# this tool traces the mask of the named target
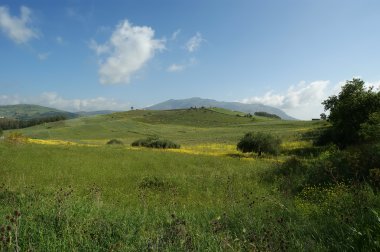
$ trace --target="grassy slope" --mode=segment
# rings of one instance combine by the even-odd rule
[[[247,118],[211,110],[210,109],[186,110],[152,111],[138,110],[107,115],[80,118],[41,125],[21,130],[22,133],[30,137],[45,139],[58,139],[88,143],[97,143],[102,144],[112,138],[117,138],[121,139],[128,144],[137,139],[143,137],[155,135],[173,140],[180,144],[191,145],[202,143],[222,143],[235,144],[242,135],[249,131],[265,131],[274,133],[287,139],[294,139],[307,130],[311,128],[320,126],[322,122],[289,121],[268,119],[261,117]]]
[[[40,116],[65,115],[72,118],[76,116],[75,114],[60,110],[52,108],[35,105],[24,104],[21,104],[17,105],[10,105],[0,106],[0,116],[2,116],[8,118],[28,119],[42,117]]]
[[[55,146],[28,144],[0,145],[0,225],[8,222],[2,217],[17,209],[21,211],[22,217],[19,228],[20,251],[129,251],[325,251],[360,250],[360,241],[353,243],[353,238],[358,239],[352,230],[366,231],[355,226],[357,218],[348,225],[341,222],[342,214],[351,218],[350,211],[361,206],[377,210],[378,196],[368,193],[360,196],[360,202],[351,206],[352,198],[344,187],[321,192],[314,188],[318,201],[306,200],[301,195],[294,198],[280,190],[280,182],[273,178],[269,184],[265,176],[268,171],[279,168],[278,158],[246,159],[201,155],[107,146]],[[322,126],[322,122],[304,122],[240,118],[217,111],[211,112],[178,110],[174,111],[135,111],[83,118],[48,124],[21,130],[24,134],[32,137],[101,143],[110,138],[120,138],[128,142],[145,135],[157,134],[183,144],[222,143],[234,144],[246,132],[252,130],[269,131],[282,136],[286,140],[299,140],[302,133],[314,127]],[[369,204],[363,200],[367,194]],[[359,218],[372,216],[359,214]],[[368,219],[371,225],[377,220]]]
[[[250,212],[249,202],[255,198],[269,198],[256,203],[256,214],[261,214],[268,208],[277,208],[277,195],[270,196],[266,188],[259,184],[256,178],[258,173],[269,166],[271,162],[263,160],[242,161],[238,159],[188,155],[166,152],[154,152],[147,150],[132,151],[121,148],[29,145],[13,146],[0,145],[0,160],[1,164],[0,193],[0,216],[4,216],[15,209],[20,209],[22,213],[21,248],[31,247],[38,251],[109,250],[116,243],[122,243],[121,251],[136,251],[147,250],[150,243],[156,245],[158,250],[188,250],[184,241],[190,236],[192,245],[201,250],[208,248],[214,251],[220,249],[220,237],[214,234],[212,221],[223,214],[228,214],[230,221],[236,222],[236,231],[241,232],[242,224],[260,225],[246,213]],[[186,226],[171,226],[173,213],[186,222]],[[156,186],[143,185],[144,181],[155,181],[155,179],[164,184]],[[251,193],[251,199],[246,199],[245,193]]]

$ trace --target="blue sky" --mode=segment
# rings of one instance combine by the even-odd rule
[[[280,108],[295,117],[303,119],[317,118],[322,111],[321,101],[330,95],[339,92],[339,88],[345,80],[360,76],[371,85],[379,86],[380,74],[378,61],[380,54],[380,1],[374,0],[355,1],[351,0],[265,0],[205,0],[183,1],[178,0],[92,1],[52,1],[46,0],[32,1],[4,0],[0,4],[0,104],[34,103],[72,111],[109,109],[124,110],[132,106],[140,108],[169,99],[200,97],[226,101],[239,101],[249,103],[262,103]]]

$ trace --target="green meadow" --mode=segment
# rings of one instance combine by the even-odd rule
[[[287,121],[258,117],[244,117],[235,112],[218,109],[187,109],[187,110],[153,111],[139,110],[60,121],[4,133],[5,139],[0,145],[0,251],[217,251],[378,251],[380,247],[380,199],[375,188],[369,183],[332,183],[321,185],[313,182],[314,171],[311,167],[327,164],[323,161],[335,151],[328,147],[313,147],[311,132],[327,126],[324,121]],[[270,133],[282,139],[280,155],[265,154],[260,158],[255,153],[241,154],[235,148],[238,140],[249,131]],[[132,141],[150,136],[156,136],[174,141],[182,146],[178,151],[129,147]],[[7,141],[7,136],[17,131],[31,140]],[[105,145],[111,139],[120,139],[125,145]]]

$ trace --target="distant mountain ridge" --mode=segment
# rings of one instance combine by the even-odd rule
[[[15,105],[0,105],[0,118],[4,117],[5,118],[10,118],[14,119],[25,120],[55,116],[64,116],[68,119],[76,118],[81,116],[85,116],[102,115],[114,113],[119,111],[108,110],[90,111],[69,112],[53,108],[30,104],[19,104]]]
[[[283,111],[277,108],[261,104],[248,104],[236,102],[228,102],[218,101],[210,99],[205,99],[197,97],[186,99],[179,99],[177,100],[171,99],[161,103],[156,104],[152,106],[144,108],[150,110],[160,110],[183,109],[193,107],[217,107],[237,111],[254,114],[256,112],[265,112],[276,115],[286,120],[296,120],[296,119],[288,115]]]
[[[69,119],[70,118],[75,118],[79,116],[75,113],[73,113],[52,108],[37,105],[27,104],[19,104],[15,105],[4,105],[0,106],[0,118],[4,117],[5,118],[9,118],[21,120],[27,120],[39,118],[44,118],[54,116],[64,116]]]

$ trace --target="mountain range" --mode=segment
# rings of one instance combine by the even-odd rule
[[[265,112],[276,115],[286,120],[294,120],[296,119],[288,115],[283,111],[277,108],[260,104],[247,104],[236,102],[225,102],[195,97],[194,98],[173,100],[173,99],[145,108],[147,110],[161,110],[184,109],[194,107],[216,107],[230,110],[232,111],[248,113],[254,114],[256,112]],[[84,116],[101,115],[113,113],[118,111],[107,110],[93,111],[83,111],[74,113],[52,108],[37,105],[27,104],[20,104],[16,105],[6,105],[0,106],[0,118],[12,118],[22,120],[27,120],[37,118],[41,118],[60,115],[60,116],[64,116],[69,119]]]
[[[144,109],[151,110],[160,110],[183,109],[193,107],[217,107],[226,109],[234,111],[237,111],[254,114],[256,112],[265,112],[276,115],[286,120],[296,120],[296,119],[288,115],[283,111],[277,108],[261,104],[248,104],[236,102],[228,102],[218,101],[210,99],[205,99],[197,97],[186,99],[177,99],[179,100],[171,99],[166,101],[146,108]]]
[[[26,120],[40,118],[44,118],[52,116],[63,116],[69,119],[78,117],[79,115],[75,113],[60,110],[52,108],[37,105],[27,104],[18,104],[16,105],[6,105],[0,106],[0,118],[11,118],[21,120]]]

